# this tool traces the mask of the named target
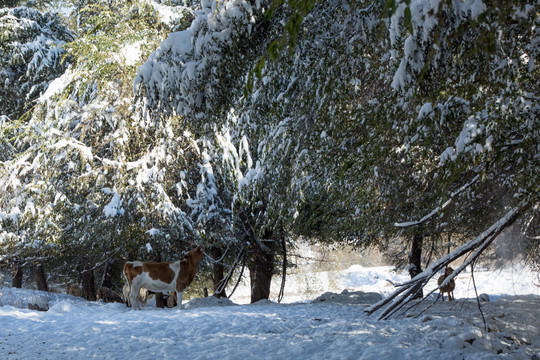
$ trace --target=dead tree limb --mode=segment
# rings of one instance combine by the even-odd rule
[[[282,272],[282,280],[279,293],[278,296],[277,301],[279,304],[282,300],[284,295],[284,291],[286,279],[287,262],[286,241],[285,237],[283,235],[281,240],[282,246],[283,255]]]
[[[246,264],[247,258],[247,251],[245,251],[244,254],[242,261],[242,266],[236,283],[229,295],[229,298],[233,295],[239,284],[241,280],[242,279]]]
[[[468,183],[459,188],[458,190],[450,194],[450,198],[442,205],[437,207],[428,214],[421,219],[416,221],[400,223],[395,223],[394,226],[402,228],[406,228],[419,225],[427,221],[442,210],[452,203],[452,202],[458,195],[471,186],[479,179],[479,175],[477,175]]]
[[[516,219],[527,209],[526,205],[513,208],[509,211],[500,219],[481,234],[474,239],[462,245],[447,255],[438,260],[412,279],[401,284],[396,285],[397,289],[390,295],[365,310],[370,315],[376,311],[386,306],[382,313],[378,316],[378,320],[387,319],[398,310],[411,300],[410,296],[415,292],[418,286],[424,287],[430,279],[442,269],[455,260],[468,253],[473,252],[471,256],[450,275],[445,280],[438,288],[445,286],[478,257],[493,241],[503,230],[515,222]]]
[[[232,276],[234,271],[238,265],[245,252],[247,251],[246,247],[244,247],[240,253],[236,258],[233,264],[229,270],[226,276],[220,281],[215,290],[215,291],[214,295],[223,293],[224,290],[230,280]]]

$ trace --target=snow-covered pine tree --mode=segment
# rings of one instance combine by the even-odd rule
[[[181,130],[173,131],[173,122],[147,123],[132,112],[130,106],[133,101],[132,80],[141,58],[162,39],[162,31],[166,33],[170,27],[161,22],[151,4],[144,2],[118,2],[79,3],[76,13],[80,25],[74,32],[80,35],[66,46],[72,60],[69,69],[54,81],[40,98],[27,122],[17,127],[2,127],[2,140],[9,145],[13,155],[0,163],[1,204],[0,217],[2,252],[23,261],[39,255],[55,266],[56,272],[72,278],[99,269],[111,259],[120,260],[151,256],[147,249],[152,247],[169,258],[181,252],[184,230],[191,235],[191,226],[177,199],[174,186],[185,163],[181,149],[189,145]],[[190,9],[176,8],[179,18]]]
[[[0,99],[2,103],[0,114],[6,116],[13,121],[17,120],[35,104],[35,100],[46,90],[50,82],[64,72],[67,64],[64,60],[65,52],[64,45],[73,40],[73,35],[61,22],[59,16],[49,13],[43,14],[35,9],[27,7],[7,8],[0,9],[0,32],[1,36],[0,49]],[[6,155],[2,154],[0,160]]]

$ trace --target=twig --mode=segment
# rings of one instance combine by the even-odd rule
[[[229,295],[229,298],[233,295],[239,284],[242,278],[245,267],[247,256],[247,251],[245,251],[244,254],[242,265],[239,276],[235,285]]]
[[[283,255],[282,276],[282,280],[280,290],[278,296],[277,301],[279,304],[282,300],[284,295],[284,291],[286,279],[287,260],[286,243],[285,238],[286,237],[282,236],[282,247]]]
[[[475,281],[474,272],[474,263],[475,262],[471,263],[471,275],[475,292],[478,308],[482,317],[484,325],[485,331],[488,331],[488,329],[486,321],[481,307],[480,300],[478,294],[476,285]]]
[[[239,261],[243,254],[246,250],[245,246],[241,252],[235,260],[229,271],[226,276],[226,277],[221,280],[216,288],[215,293],[216,294],[221,294],[227,285],[231,277],[239,262]]]

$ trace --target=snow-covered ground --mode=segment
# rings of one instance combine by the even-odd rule
[[[537,277],[522,267],[496,271],[474,271],[479,293],[488,293],[493,302],[481,304],[488,327],[486,332],[476,301],[470,299],[474,293],[469,274],[460,274],[456,284],[456,302],[425,301],[405,315],[388,321],[379,321],[364,314],[365,305],[354,305],[352,300],[362,299],[358,290],[388,294],[392,289],[387,279],[396,283],[408,278],[405,274],[394,274],[389,267],[365,268],[356,265],[343,272],[321,273],[322,283],[349,290],[342,295],[328,293],[323,302],[309,301],[316,297],[305,297],[303,302],[281,304],[265,301],[250,305],[238,305],[227,299],[203,298],[184,302],[184,310],[157,309],[149,305],[141,311],[128,310],[125,305],[86,301],[67,295],[0,287],[0,348],[0,359],[141,359],[160,358],[193,359],[409,359],[540,359],[540,290]],[[26,309],[29,299],[46,297],[50,309],[44,312]],[[298,287],[306,281],[290,276],[289,283]],[[318,282],[313,280],[309,294]],[[300,297],[299,292],[291,297]]]
[[[285,294],[282,302],[288,303],[314,299],[324,292],[340,292],[345,289],[352,291],[377,292],[384,296],[390,294],[394,289],[393,285],[410,279],[408,273],[404,272],[395,273],[390,266],[368,267],[363,267],[359,265],[353,265],[342,271],[328,271],[312,272],[306,271],[288,274],[286,279]],[[540,294],[540,280],[537,274],[533,273],[526,267],[519,263],[510,264],[503,270],[499,269],[489,270],[485,268],[475,268],[474,273],[478,294],[487,293],[494,300],[504,295]],[[459,274],[456,280],[456,288],[454,292],[456,298],[475,298],[475,293],[470,268]],[[249,284],[246,279],[230,298],[236,303],[247,304],[250,300],[250,291]],[[272,283],[271,299],[276,300],[278,295],[281,283],[281,277],[275,276]],[[433,278],[428,284],[425,294],[437,287],[437,279]],[[435,298],[437,293],[431,295]]]

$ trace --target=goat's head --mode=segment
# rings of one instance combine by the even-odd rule
[[[200,245],[194,249],[190,251],[186,254],[184,255],[184,259],[190,261],[197,264],[199,263],[203,256],[203,247]]]

